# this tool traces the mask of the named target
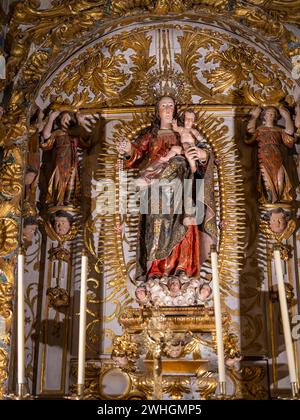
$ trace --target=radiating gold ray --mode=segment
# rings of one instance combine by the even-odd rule
[[[221,285],[226,293],[232,296],[238,296],[235,290],[238,279],[238,273],[241,267],[244,254],[244,242],[246,225],[244,208],[245,202],[245,196],[242,190],[243,186],[242,169],[238,159],[238,151],[234,139],[227,137],[226,127],[220,125],[221,120],[205,111],[198,114],[198,129],[204,135],[213,151],[216,159],[221,158],[221,162],[217,170],[220,189],[217,195],[220,201],[219,205],[222,219],[227,221],[225,228],[221,233],[221,237],[219,249],[219,264]],[[126,273],[134,263],[134,259],[125,264],[122,246],[122,239],[115,229],[116,224],[121,222],[119,214],[107,217],[103,216],[105,227],[100,233],[98,244],[98,254],[103,256],[103,264],[106,268],[107,282],[107,290],[112,289],[110,293],[104,298],[105,302],[122,298],[122,302],[129,298],[126,288]],[[117,124],[113,135],[114,143],[126,133],[133,140],[132,132],[137,136],[142,127],[149,126],[150,122],[150,114],[142,115],[134,114],[131,121],[124,121]],[[98,159],[98,167],[95,175],[100,178],[107,175],[108,163],[112,168],[111,174],[115,183],[119,184],[118,172],[113,170],[118,158],[113,145],[106,145]],[[132,215],[127,218],[126,223],[131,233],[125,241],[130,245],[132,250],[136,249],[138,215]],[[132,179],[137,171],[128,171],[128,178]],[[118,308],[108,318],[113,320],[113,315],[117,316]],[[117,201],[119,198],[118,191],[116,191]]]

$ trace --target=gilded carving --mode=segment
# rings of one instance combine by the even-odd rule
[[[0,337],[0,399],[3,399],[4,395],[4,387],[6,380],[8,376],[7,372],[8,370],[8,356],[7,347],[10,343],[10,332],[12,316],[13,287],[14,285],[14,273],[15,257],[8,259],[4,259],[0,257],[0,315],[2,326],[4,322],[4,328]]]
[[[220,205],[223,210],[223,218],[228,221],[221,232],[220,253],[220,270],[224,293],[235,296],[236,282],[234,278],[236,272],[239,268],[239,259],[243,249],[242,243],[244,227],[243,210],[244,197],[239,187],[242,183],[240,167],[232,168],[232,162],[238,163],[234,157],[230,158],[228,153],[234,153],[234,145],[230,145],[232,152],[226,152],[226,158],[223,152],[227,146],[231,144],[232,139],[226,139],[226,127],[220,127],[220,121],[214,119],[214,117],[204,112],[197,115],[197,127],[205,136],[212,147],[216,158],[221,157],[218,168],[221,188]],[[103,266],[113,267],[106,275],[110,293],[105,298],[106,302],[111,301],[121,294],[125,302],[130,302],[126,286],[126,275],[132,266],[133,261],[125,262],[123,258],[121,232],[116,226],[127,223],[132,234],[127,236],[126,241],[135,250],[136,239],[135,234],[137,226],[137,218],[133,215],[125,220],[118,214],[109,215],[103,214],[99,219],[107,229],[100,229],[99,243],[95,268],[98,272]],[[116,152],[113,146],[107,144],[103,149],[103,153],[99,158],[99,165],[95,175],[98,182],[104,177],[115,180],[115,184],[119,186],[119,171],[114,170],[118,161]],[[120,138],[127,138],[132,139],[136,137],[141,129],[148,126],[150,122],[150,116],[147,112],[138,116],[134,114],[132,121],[124,121],[115,125],[113,137],[116,144]],[[117,305],[113,314],[108,318],[111,319],[118,314],[119,309]],[[231,215],[238,214],[238,221]],[[232,190],[235,191],[235,199],[233,200]],[[116,207],[119,208],[118,193]],[[89,234],[85,241],[91,241]],[[224,178],[224,172],[230,174]],[[231,201],[226,200],[230,195]],[[129,178],[134,174],[128,174]]]
[[[77,1],[73,0],[69,0],[63,4],[59,4],[47,9],[39,10],[39,4],[20,2],[16,4],[10,24],[8,36],[11,42],[10,55],[7,66],[8,77],[7,82],[11,81],[24,61],[27,57],[29,51],[30,43],[33,42],[37,45],[44,43],[44,47],[52,50],[52,56],[58,53],[63,45],[88,31],[95,23],[95,21],[103,17],[103,13],[102,9],[104,1],[97,2],[97,6],[94,1],[83,0]],[[42,52],[38,52],[37,55],[33,55],[30,66],[35,66],[35,63],[41,59],[44,61],[45,57]],[[20,25],[27,25],[26,29]],[[47,64],[43,62],[43,65]]]
[[[66,2],[52,2],[48,9],[39,9],[38,1],[20,2],[15,9],[11,23],[10,32],[11,37],[15,34],[10,51],[7,84],[11,82],[14,76],[28,55],[30,42],[43,46],[44,50],[34,51],[20,73],[20,85],[25,80],[28,87],[41,80],[49,65],[66,44],[92,29],[96,21],[104,18],[103,9],[104,1],[99,2],[84,0],[78,1],[70,0]],[[219,67],[203,73],[213,88],[209,88],[197,79],[195,64],[198,58],[196,51],[189,47],[185,56],[177,57],[188,85],[207,103],[215,93],[215,102],[220,103],[240,103],[242,94],[248,103],[269,102],[276,103],[288,93],[288,87],[292,86],[291,81],[268,59],[263,54],[255,57],[256,51],[237,52],[237,45],[232,45],[223,52],[216,49],[225,46],[211,36],[210,43],[215,42],[215,51],[206,57],[208,62]],[[111,57],[96,55],[88,62],[80,63],[80,78],[91,88],[91,92],[102,92],[94,103],[86,91],[81,95],[75,93],[79,81],[75,72],[66,87],[75,94],[71,105],[74,109],[90,105],[112,105],[117,100],[116,89],[120,95],[120,105],[133,103],[140,81],[144,80],[139,91],[144,100],[147,96],[147,91],[143,90],[155,60],[149,53],[150,40],[143,41],[140,45],[129,37],[123,43],[123,50],[119,55],[111,48]],[[207,133],[211,133],[211,145],[217,157],[223,159],[217,170],[220,182],[220,201],[222,205],[222,213],[228,223],[221,235],[220,266],[222,286],[226,294],[235,295],[235,279],[231,279],[232,272],[238,267],[238,263],[232,264],[234,258],[236,262],[243,253],[244,215],[242,208],[244,198],[238,191],[243,181],[240,175],[240,167],[230,168],[230,161],[236,157],[236,149],[233,140],[226,138],[225,130],[209,116],[199,116],[205,123],[203,130]],[[16,221],[8,217],[9,213],[14,217],[18,215],[23,161],[21,150],[17,146],[9,152],[16,161],[6,167],[3,173],[3,184],[0,221],[4,240],[5,256],[15,249],[18,227]],[[286,21],[293,22],[300,20],[288,1],[267,2],[263,1],[251,1],[249,7],[256,6],[264,7],[268,10],[280,12],[281,15],[264,14],[263,18],[268,24],[262,24],[255,9],[249,10],[239,6],[234,9],[233,17],[239,22],[242,18],[248,26],[267,36],[281,38],[283,48],[289,35],[284,29],[280,20],[283,15]],[[162,14],[167,13],[180,13],[186,9],[187,4],[202,8],[206,5],[214,13],[223,12],[228,5],[227,1],[218,0],[212,1],[174,2],[158,1],[154,3],[146,0],[124,2],[120,0],[111,2],[110,13],[121,16],[135,9],[134,13],[149,11]],[[112,270],[117,272],[110,283],[111,292],[110,299],[123,292],[125,285],[125,277],[127,268],[122,260],[122,251],[119,238],[114,229],[120,221],[119,216],[105,219],[108,228],[112,228],[111,232],[102,234],[102,238],[107,239],[110,249],[106,255],[107,262],[113,259]],[[10,145],[16,140],[23,140],[27,133],[26,116],[19,106],[25,100],[25,95],[16,90],[9,105],[9,112],[5,117],[5,127],[1,127],[0,145]],[[122,73],[122,66],[126,63],[123,52],[130,47],[133,43],[135,67],[132,71],[134,82],[129,81],[127,75]],[[6,350],[0,348],[0,398],[6,376],[7,356]],[[240,75],[241,68],[244,74],[253,73],[259,89],[255,91]],[[0,297],[6,294],[10,296],[3,307],[6,315],[10,312],[11,290],[0,289]],[[258,384],[246,390],[250,396],[258,395],[264,397],[264,391]],[[116,155],[111,160],[105,152],[106,163],[109,163],[111,173],[115,169]],[[143,122],[129,138],[133,139],[139,130],[148,124],[146,116]],[[130,130],[130,125],[120,127],[118,135]],[[233,190],[237,200],[233,203],[225,199],[233,196]],[[111,319],[115,317],[120,309],[116,300],[116,310]],[[104,76],[98,65],[101,62],[105,69]],[[251,375],[246,369],[242,374],[251,379]],[[99,255],[103,250],[99,240]],[[99,256],[98,271],[102,263]],[[145,55],[140,55],[146,45]],[[230,60],[236,65],[229,67]],[[226,148],[226,156],[221,151]],[[121,38],[116,38],[116,45]],[[236,91],[228,95],[228,91]],[[10,266],[13,270],[14,261]]]
[[[287,220],[287,224],[285,228],[282,232],[274,232],[270,227],[270,223],[266,220],[262,220],[261,223],[260,227],[262,231],[266,236],[269,239],[271,239],[277,242],[282,242],[282,241],[287,239],[295,232],[296,226],[296,221],[293,219]]]
[[[150,50],[151,38],[145,34],[141,33],[132,34],[126,33],[127,34],[117,35],[99,44],[93,49],[88,49],[73,60],[67,68],[58,74],[50,84],[43,90],[42,95],[44,99],[50,94],[56,93],[60,98],[63,92],[69,95],[74,94],[77,90],[78,84],[82,86],[85,97],[79,94],[78,99],[74,96],[71,104],[73,108],[113,105],[128,104],[132,104],[135,97],[139,94],[140,86],[139,81],[146,77],[147,72],[155,65],[155,57],[150,55]],[[132,64],[130,67],[130,72],[125,73],[122,68],[129,66],[128,60],[125,56],[124,52],[129,49],[133,49],[134,53],[131,57]],[[143,99],[147,99],[148,89],[145,93],[145,80],[142,84],[141,94]],[[100,49],[108,49],[109,56],[105,56]],[[64,101],[65,105],[69,102]]]
[[[47,234],[53,241],[58,241],[59,243],[59,248],[63,247],[63,246],[66,241],[70,241],[74,239],[78,232],[79,227],[79,223],[78,221],[74,221],[67,232],[60,233],[53,225],[50,221],[47,221],[43,222],[44,227]],[[67,259],[63,256],[66,254],[61,254],[60,256],[63,260]]]
[[[0,218],[0,257],[8,255],[14,251],[17,248],[18,244],[18,224],[15,220],[8,218]]]
[[[260,31],[263,36],[270,36],[281,41],[284,51],[288,54],[287,42],[295,38],[283,25],[281,21],[282,15],[287,22],[297,22],[297,15],[291,7],[283,3],[262,5],[258,11],[256,3],[252,2],[246,6],[238,3],[233,6],[229,6],[227,1],[215,0],[210,2],[197,0],[193,1],[178,0],[174,1],[158,0],[154,3],[148,0],[133,0],[125,2],[121,0],[112,1],[108,7],[104,1],[97,2],[85,0],[76,1],[70,0],[64,3],[53,4],[48,9],[39,9],[39,4],[34,2],[26,3],[20,2],[16,4],[10,24],[10,28],[8,36],[10,40],[10,54],[7,67],[8,72],[7,83],[11,81],[18,70],[22,62],[26,60],[31,42],[37,45],[43,44],[44,48],[52,49],[52,55],[56,55],[66,43],[88,32],[98,20],[106,21],[107,17],[114,16],[120,16],[132,13],[150,12],[159,15],[171,13],[181,13],[189,9],[199,13],[203,10],[213,13],[214,19],[217,13],[221,17],[230,7],[231,12],[231,18],[256,31]],[[43,55],[43,65],[47,64],[42,51],[37,51],[38,58],[33,54],[28,67],[34,68],[36,63]]]
[[[20,196],[22,189],[21,181],[22,175],[22,160],[21,149],[17,148],[4,149],[3,160],[2,158],[1,167],[0,179],[1,185],[1,194],[4,199],[11,202],[15,203],[17,201],[13,200]],[[3,215],[3,211],[0,210],[0,214]]]
[[[113,353],[116,356],[124,356],[124,355],[129,358],[134,359],[138,357],[138,346],[136,343],[132,342],[130,335],[126,332],[123,336],[119,337],[115,337],[113,341],[113,349],[114,347]]]
[[[27,132],[26,121],[26,117],[24,114],[24,110],[19,109],[19,101],[23,101],[23,94],[16,93],[16,95],[12,95],[9,106],[12,107],[7,114],[5,114],[2,120],[1,135],[0,142],[0,146],[4,146],[8,148],[10,153],[19,156],[15,159],[20,163],[21,160],[19,147],[10,148],[11,145],[17,140],[23,140],[26,136]]]
[[[150,10],[153,8],[153,2],[150,0],[112,0],[110,3],[110,12],[112,16],[120,16],[125,15],[131,11],[135,9],[142,11],[145,10],[145,11]]]
[[[216,390],[217,386],[217,382],[214,376],[214,372],[204,371],[201,371],[197,372],[197,386],[198,386],[197,390],[199,393],[200,399],[203,400],[209,399],[212,397]]]
[[[181,377],[177,378],[171,377],[166,380],[165,381],[163,388],[163,392],[169,394],[172,400],[180,400],[183,398],[184,394],[189,394],[190,390],[190,378],[183,378]]]
[[[191,6],[190,2],[185,1],[181,0],[175,0],[171,1],[167,0],[157,0],[156,3],[154,10],[154,14],[163,15],[169,13],[179,13],[185,11],[188,6],[187,2]]]
[[[210,31],[191,31],[186,31],[182,36],[177,37],[181,48],[181,53],[175,54],[175,59],[180,66],[185,77],[186,82],[189,83],[192,88],[192,93],[197,94],[204,99],[203,102],[207,102],[211,96],[210,90],[205,84],[201,82],[197,76],[199,70],[197,64],[201,55],[199,51],[199,47],[209,49],[209,47],[220,48],[223,42],[217,39],[217,33],[213,33]],[[214,100],[218,102],[222,102],[217,94]]]
[[[266,375],[266,368],[262,366],[249,366],[236,370],[232,369],[228,371],[229,375],[233,381],[235,387],[234,392],[235,398],[247,399],[254,400],[261,400],[266,399],[268,395],[268,391],[264,385],[263,381]]]
[[[140,94],[145,104],[154,104],[158,80],[167,80],[177,92],[182,102],[189,103],[193,94],[202,97],[201,102],[226,103],[276,103],[288,96],[293,83],[279,67],[275,64],[264,54],[226,34],[206,29],[192,29],[186,25],[184,29],[184,35],[177,37],[181,51],[175,54],[175,59],[182,71],[171,68],[168,56],[169,29],[165,30],[161,42],[163,58],[163,64],[159,64],[154,56],[150,56],[150,46],[153,40],[149,33],[140,31],[130,35],[126,32],[99,43],[94,47],[88,49],[70,62],[43,91],[42,95],[44,99],[55,92],[59,101],[74,108],[112,105],[116,105],[116,95],[118,95],[118,105],[132,104]],[[85,98],[63,99],[62,94],[75,95],[77,84],[82,85]],[[200,59],[204,59],[205,65],[212,64],[212,69],[202,71],[201,79],[198,64]],[[109,56],[103,56],[101,48],[108,48]],[[127,65],[129,71],[126,75],[120,68]],[[129,66],[128,53],[133,64]],[[205,48],[205,52],[200,52],[200,48]],[[172,24],[167,27],[172,28]]]
[[[286,37],[288,33],[287,29],[284,27],[283,23],[279,21],[279,16],[259,9],[251,8],[238,4],[231,12],[233,17],[242,22],[249,27],[254,30],[258,30],[267,37],[277,40]]]
[[[22,69],[21,78],[26,82],[33,83],[38,82],[42,78],[43,74],[47,71],[49,62],[50,54],[44,51],[35,51],[30,57],[30,58]]]
[[[185,75],[186,79],[190,82],[194,89],[193,93],[198,94],[206,99],[213,95],[216,100],[221,102],[248,103],[276,103],[289,94],[284,84],[291,86],[292,81],[287,81],[283,72],[264,55],[248,45],[227,37],[222,34],[222,38],[217,32],[207,30],[194,33],[188,32],[179,39],[181,47],[181,54],[176,54],[176,59],[180,65]],[[206,70],[202,72],[208,83],[214,86],[209,90],[197,77],[198,68],[197,63],[200,58],[199,46],[208,47],[210,44],[214,49],[205,55],[205,63],[219,64],[219,66],[211,70]],[[221,46],[224,46],[224,39],[229,43],[229,48],[220,50]],[[254,86],[252,86],[250,79],[250,74],[252,79]],[[253,90],[256,85],[258,89]]]

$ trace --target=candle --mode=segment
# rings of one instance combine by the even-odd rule
[[[281,262],[280,251],[275,248],[274,253],[275,268],[277,280],[280,306],[283,327],[284,335],[287,357],[290,381],[294,385],[297,381],[295,362],[293,347],[291,332],[288,310],[283,274]]]
[[[215,322],[216,328],[217,351],[218,361],[218,365],[219,383],[221,384],[226,382],[225,372],[224,351],[223,344],[222,321],[221,303],[220,294],[219,284],[218,269],[218,262],[216,248],[213,244],[211,247],[211,254],[212,274],[214,301]]]
[[[17,315],[18,315],[17,323],[18,347],[18,384],[25,384],[25,333],[24,329],[25,325],[24,320],[24,259],[24,255],[20,249],[18,256],[18,276],[17,274],[18,280],[17,290],[18,298],[17,303],[18,311]]]
[[[86,305],[87,297],[87,278],[88,258],[83,251],[82,255],[81,264],[81,279],[80,302],[80,308],[79,331],[79,337],[78,360],[78,379],[77,384],[83,387],[85,380],[85,358],[86,336],[86,311],[87,303]]]

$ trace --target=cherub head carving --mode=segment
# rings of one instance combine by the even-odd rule
[[[72,215],[70,213],[63,211],[57,211],[54,216],[52,223],[54,229],[57,234],[57,235],[62,236],[67,235],[72,227],[73,219]]]
[[[178,296],[181,292],[181,282],[179,278],[174,276],[169,279],[167,285],[171,296]]]

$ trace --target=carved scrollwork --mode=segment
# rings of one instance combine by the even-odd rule
[[[22,168],[21,164],[22,162],[22,158],[19,150],[17,148],[13,150],[5,150],[4,154],[4,158],[2,162],[1,169],[0,177],[1,187],[1,195],[7,200],[11,200],[21,195],[22,189],[21,181],[22,175]]]
[[[181,47],[181,53],[176,55],[176,59],[183,71],[187,80],[193,87],[193,94],[197,94],[208,100],[212,97],[219,102],[242,103],[276,103],[289,94],[286,86],[291,87],[292,81],[287,79],[278,66],[273,64],[267,57],[250,46],[226,36],[222,35],[222,40],[219,33],[208,30],[193,33],[188,31],[179,39]],[[212,88],[208,89],[207,85],[203,84],[197,76],[199,70],[197,64],[201,56],[199,49],[200,46],[204,48],[213,47],[213,50],[204,55],[204,60],[206,64],[211,63],[213,68],[202,72],[208,83]]]
[[[103,18],[103,9],[104,1],[97,1],[81,0],[79,1],[71,0],[66,1],[45,9],[39,9],[39,3],[27,2],[20,2],[16,4],[10,24],[8,36],[11,42],[10,56],[7,65],[7,83],[11,81],[26,58],[29,51],[30,43],[33,42],[38,46],[44,42],[44,46],[55,55],[61,48],[66,43],[82,35],[94,25],[96,20]],[[35,80],[40,80],[43,73],[43,67],[48,57],[40,51],[31,55],[25,69],[25,75],[32,81],[28,74],[28,70]],[[37,68],[38,72],[34,75],[33,70],[36,66],[38,62],[42,64],[42,68]]]
[[[14,273],[14,269],[15,257],[11,258],[13,259],[8,260],[0,259],[0,316],[2,317],[7,321],[11,320],[12,312],[12,299],[13,295]]]
[[[12,317],[12,305],[13,295],[14,277],[14,273],[15,257],[8,259],[0,258],[0,317],[1,323],[5,325],[4,329],[2,329],[1,340],[5,345],[8,345],[10,341],[10,329]],[[8,356],[6,346],[0,346],[0,399],[3,399],[4,389],[4,384],[7,379]],[[1,230],[0,232],[0,238],[1,236]]]
[[[110,3],[110,12],[112,16],[120,16],[125,15],[133,9],[148,10],[154,9],[153,8],[153,2],[150,0],[112,0]]]
[[[61,106],[89,108],[93,107],[126,105],[134,103],[141,96],[145,104],[152,105],[155,101],[156,84],[167,82],[176,90],[181,103],[188,103],[192,101],[192,95],[200,96],[202,103],[219,103],[276,104],[289,95],[294,82],[287,77],[278,65],[273,63],[267,55],[230,35],[208,29],[192,28],[188,25],[182,26],[183,36],[176,32],[174,25],[166,25],[163,30],[161,50],[162,58],[151,55],[151,47],[155,40],[154,29],[160,31],[159,26],[148,31],[123,32],[101,42],[72,59],[71,64],[60,71],[50,83],[43,88],[42,97],[45,101],[54,93]],[[168,45],[171,36],[176,38],[180,48],[175,49],[175,60],[181,71],[169,66]],[[82,87],[83,94],[79,95],[77,91],[78,85]],[[199,67],[199,60],[203,61],[204,65]],[[160,59],[165,67],[161,68]],[[107,52],[104,57],[103,50]]]
[[[10,24],[11,47],[7,68],[8,72],[7,83],[11,82],[23,64],[18,83],[27,82],[23,92],[14,90],[9,106],[9,113],[5,116],[1,130],[0,144],[6,146],[25,138],[27,132],[26,123],[26,116],[20,105],[36,92],[31,87],[40,81],[61,50],[71,41],[73,42],[94,27],[96,21],[104,18],[104,10],[107,17],[124,15],[135,9],[134,13],[154,12],[158,14],[177,13],[184,11],[189,6],[201,9],[205,6],[212,12],[214,20],[217,13],[227,13],[228,2],[223,0],[203,1],[169,1],[129,0],[125,2],[119,0],[110,2],[110,10],[104,9],[109,2],[90,0],[82,0],[52,1],[48,9],[40,9],[39,1],[18,2]],[[186,38],[186,54],[178,56],[178,62],[183,70],[181,74],[190,89],[201,97],[203,102],[209,102],[213,96],[216,103],[239,103],[242,97],[249,103],[277,102],[286,95],[291,82],[272,61],[249,50],[242,53],[236,51],[243,48],[243,43],[226,46],[213,36],[208,40],[215,45],[213,53],[204,57],[197,55],[196,45],[201,36],[194,38],[194,44],[187,44],[190,39]],[[150,42],[146,35],[141,35],[138,42],[138,34],[130,34],[127,39],[115,38],[114,42],[121,52],[111,45],[111,57],[99,55],[94,58],[79,65],[81,80],[90,87],[90,92],[97,94],[94,103],[86,90],[79,94],[76,90],[79,83],[78,76],[74,73],[69,80],[65,79],[66,87],[73,93],[71,105],[77,107],[111,104],[115,102],[121,105],[134,103],[138,91],[144,101],[148,94],[142,88],[141,80],[146,80],[155,62],[155,57],[150,57]],[[288,1],[267,2],[263,0],[254,0],[249,2],[249,9],[236,4],[232,16],[235,21],[280,42],[284,52],[287,53],[287,41],[293,37],[282,27],[281,16],[288,22],[299,22],[299,14],[295,13],[295,7],[299,7],[299,1],[294,2],[293,8]],[[22,157],[19,148],[13,150],[20,155],[3,173],[4,187],[1,191],[5,200],[1,202],[0,221],[0,237],[5,239],[2,249],[6,246],[5,256],[15,249],[18,227],[16,221],[8,217],[9,213],[15,216],[19,213],[19,199],[21,192]],[[222,242],[221,257],[222,285],[227,293],[231,293],[229,281],[231,275],[230,266],[226,261],[222,262],[225,254],[231,257],[240,245],[228,239],[231,226],[229,226]],[[216,127],[213,131],[212,146],[219,151],[223,150],[224,146],[233,147],[220,130]],[[113,288],[112,298],[125,287],[123,261],[116,269],[120,268],[119,278],[114,277],[110,284]],[[0,348],[0,396],[7,376],[6,369],[8,362],[6,350]],[[203,73],[209,87],[198,77],[196,63],[199,58],[206,58],[212,69]],[[122,67],[125,63],[124,52],[133,47],[131,71],[132,80],[122,73]],[[3,306],[3,316],[10,316],[11,287],[2,287],[0,294],[9,296]],[[224,177],[224,168],[225,164],[220,167],[220,178],[225,186],[225,194],[232,195],[232,185]],[[116,246],[113,257],[119,263],[117,239],[113,236],[110,240],[110,247]],[[257,89],[252,87],[240,74],[253,74]],[[256,10],[257,6],[264,7],[271,12],[280,12],[264,14],[262,20]],[[28,54],[31,42],[42,46],[43,50],[32,51]],[[250,394],[263,396],[261,388],[254,386]],[[256,378],[245,370],[241,375],[246,376],[250,382]],[[214,125],[212,121],[207,120],[207,131]],[[110,226],[115,227],[116,220],[112,218]],[[100,61],[105,71],[98,71]],[[237,169],[231,174],[234,182]],[[126,130],[122,126],[117,135]],[[153,385],[149,379],[146,386]],[[149,123],[145,120],[145,127]],[[226,39],[223,33],[221,38]],[[112,258],[110,253],[107,258]]]
[[[48,236],[49,236],[51,240],[56,241],[58,241],[62,246],[66,241],[70,241],[73,240],[76,236],[78,232],[79,226],[79,222],[77,221],[73,222],[69,231],[69,232],[64,235],[59,235],[54,229],[50,221],[42,222],[42,223]],[[60,258],[64,260],[66,259],[64,258]]]
[[[68,95],[77,91],[78,87],[81,86],[85,88],[89,88],[90,92],[95,95],[97,99],[97,103],[105,103],[107,99],[111,100],[119,95],[119,90],[127,81],[129,76],[121,68],[126,62],[125,58],[121,55],[106,57],[102,52],[100,52],[90,58],[86,57],[82,63],[78,67],[74,65],[67,78],[65,74],[55,82],[59,87],[59,93],[64,92]],[[44,95],[49,94],[51,88],[49,87],[44,91]]]
[[[8,356],[6,350],[0,347],[0,399],[3,399],[4,395],[4,388],[3,386],[7,378],[8,374],[7,375]]]

